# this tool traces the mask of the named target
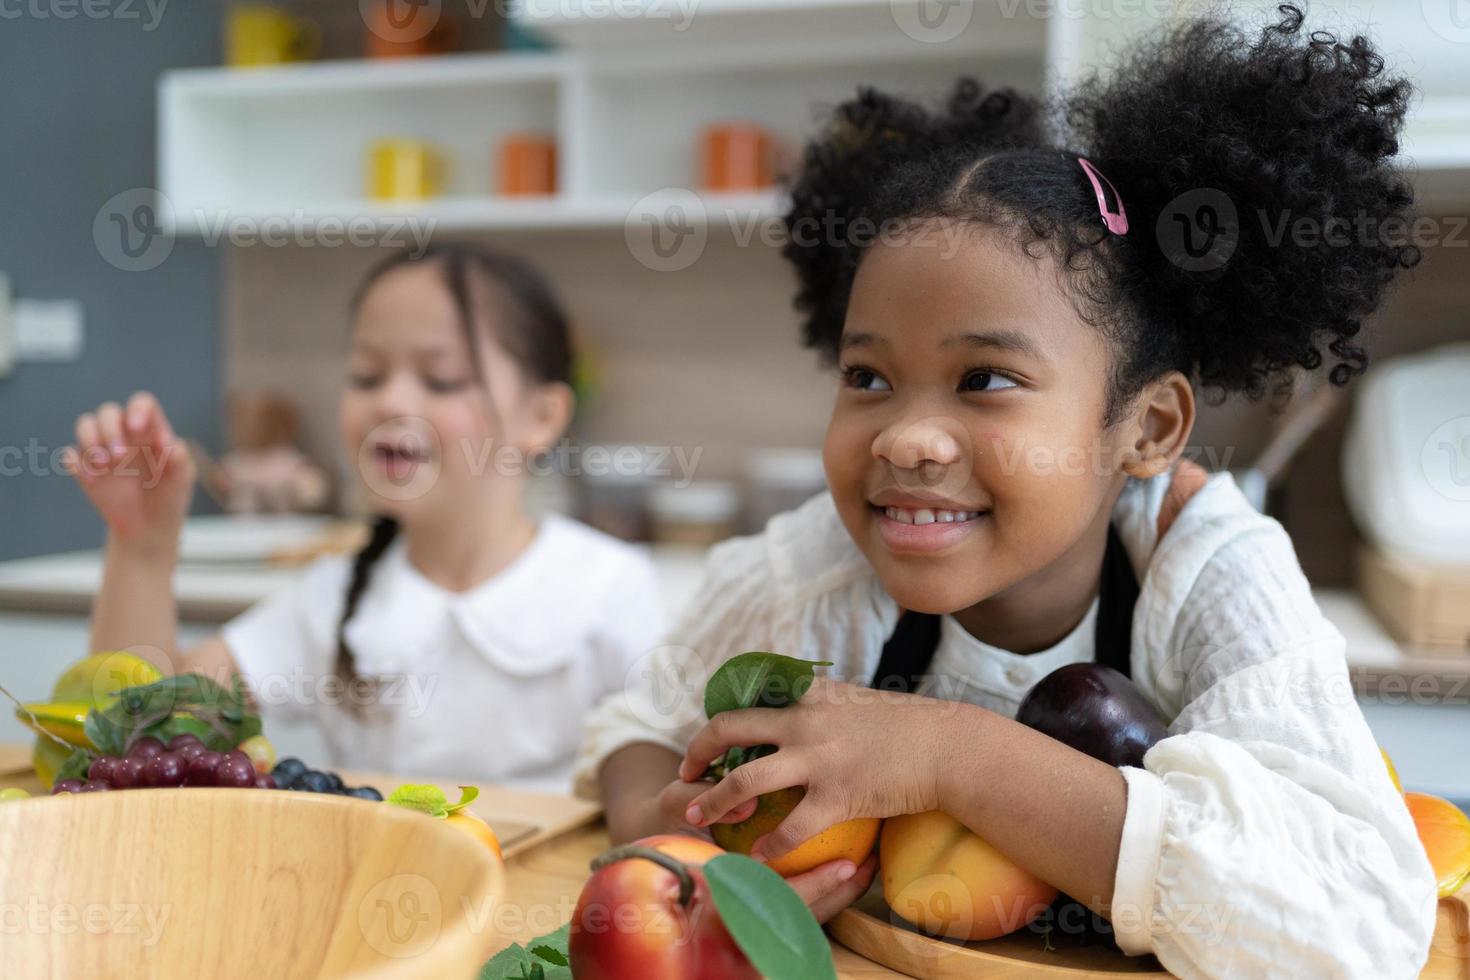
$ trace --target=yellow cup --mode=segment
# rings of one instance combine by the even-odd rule
[[[246,5],[232,9],[228,17],[226,47],[228,64],[235,67],[263,66],[310,60],[320,52],[322,37],[319,25],[278,8],[265,5]]]
[[[369,162],[368,195],[373,199],[383,201],[402,201],[421,200],[438,196],[443,192],[446,172],[444,157],[432,144],[423,140],[399,138],[378,140],[372,144]]]

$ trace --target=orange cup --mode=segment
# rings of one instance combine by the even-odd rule
[[[459,41],[458,23],[438,4],[417,4],[403,3],[398,0],[380,0],[367,17],[363,48],[367,58],[378,59],[431,56],[455,51]]]
[[[710,126],[703,133],[702,161],[704,189],[714,191],[750,191],[770,187],[774,182],[772,161],[774,144],[770,134],[760,126],[749,123],[723,123]]]
[[[556,144],[550,136],[534,133],[509,135],[500,143],[498,151],[498,193],[504,196],[526,196],[549,195],[556,193]]]

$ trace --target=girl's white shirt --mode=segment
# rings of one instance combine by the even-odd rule
[[[1150,749],[1141,768],[1122,769],[1129,790],[1111,914],[1117,941],[1129,954],[1151,953],[1180,977],[1416,977],[1427,957],[1436,915],[1435,881],[1407,809],[1396,792],[1353,693],[1345,662],[1343,636],[1320,613],[1284,528],[1253,510],[1228,474],[1215,474],[1189,499],[1160,540],[1157,526],[1172,473],[1127,485],[1112,515],[1141,584],[1132,627],[1131,676],[1170,724],[1170,735]],[[681,753],[704,722],[700,694],[712,669],[736,653],[758,649],[835,662],[833,677],[866,683],[900,612],[842,526],[826,494],[770,521],[764,533],[719,545],[709,556],[705,583],[659,651],[592,714],[574,778],[578,794],[595,796],[598,767],[613,751],[635,742],[654,742]],[[1095,607],[1054,649],[1023,657],[978,642],[947,616],[925,689],[1012,716],[1023,694],[1052,668],[1093,658]]]
[[[315,562],[300,580],[225,625],[222,637],[267,717],[302,719],[319,731],[329,748],[330,760],[306,760],[309,764],[430,776],[473,778],[519,788],[566,792],[585,714],[603,695],[623,688],[628,670],[655,645],[666,625],[653,565],[642,551],[568,518],[544,517],[531,544],[502,571],[466,592],[452,592],[432,583],[411,565],[401,536],[376,562],[346,634],[360,676],[378,678],[379,705],[360,717],[349,710],[335,671],[337,629],[350,576],[351,557],[328,557]]]

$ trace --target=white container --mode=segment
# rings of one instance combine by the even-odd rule
[[[649,507],[654,541],[659,544],[707,547],[731,536],[736,532],[741,506],[740,492],[734,484],[717,481],[697,481],[684,486],[673,483],[661,483],[649,495]]]
[[[1394,358],[1375,366],[1365,377],[1356,402],[1343,453],[1343,485],[1349,508],[1365,536],[1375,545],[1391,553],[1432,562],[1470,565],[1470,342],[1440,347],[1417,355]]]

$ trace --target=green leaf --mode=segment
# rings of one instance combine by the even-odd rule
[[[706,684],[704,704],[707,717],[711,718],[722,712],[759,706],[768,707],[783,707],[797,701],[804,695],[814,679],[814,667],[831,666],[831,662],[802,660],[768,652],[747,652],[732,658],[720,666]]]
[[[464,809],[478,797],[479,791],[477,787],[473,786],[460,786],[461,794],[461,798],[457,803],[447,806],[445,809],[447,815],[456,813]]]
[[[481,969],[478,980],[573,980],[569,965],[568,949],[570,922],[556,931],[531,941],[530,951],[519,945],[513,945],[498,953]]]
[[[202,675],[186,674],[164,678],[154,683],[127,688],[118,693],[117,700],[104,708],[94,708],[85,724],[88,737],[98,749],[108,754],[121,755],[138,739],[150,736],[166,742],[176,734],[187,732],[197,735],[206,746],[217,751],[227,751],[262,731],[261,718],[247,708],[242,687],[227,689]]]
[[[448,816],[448,798],[438,786],[415,784],[406,784],[399,787],[390,794],[386,802],[390,804],[420,811],[435,817],[443,818]]]
[[[98,709],[93,709],[88,714],[84,724],[84,732],[89,742],[103,755],[119,756],[124,754],[124,745],[127,732]]]
[[[513,944],[493,956],[481,969],[479,980],[522,980],[528,976],[533,960],[525,948],[517,944]]]
[[[754,967],[769,980],[837,980],[830,945],[814,915],[789,884],[767,866],[743,855],[722,853],[702,866],[714,903],[727,930]]]
[[[88,780],[88,772],[95,756],[86,749],[78,748],[71,753],[57,772],[56,781],[72,778],[84,780]]]
[[[559,966],[569,966],[569,941],[571,924],[569,921],[559,929],[535,941],[530,951],[537,957],[551,964]]]

